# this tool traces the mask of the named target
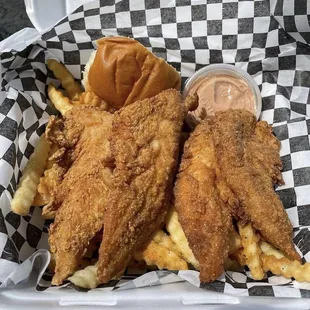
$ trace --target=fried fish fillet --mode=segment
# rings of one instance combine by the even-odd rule
[[[175,202],[180,221],[195,256],[198,260],[201,268],[200,278],[202,282],[209,282],[215,280],[224,270],[224,261],[227,256],[228,248],[228,232],[231,228],[231,217],[243,222],[250,222],[264,238],[291,258],[299,260],[300,258],[294,247],[292,240],[292,226],[280,200],[274,190],[273,185],[284,183],[281,174],[282,165],[279,155],[280,142],[272,135],[271,127],[265,122],[256,122],[255,116],[251,113],[243,110],[229,110],[219,113],[198,125],[186,143],[175,188]]]
[[[163,222],[169,205],[175,171],[182,126],[187,109],[195,108],[197,104],[197,98],[192,98],[183,106],[180,93],[175,90],[167,90],[154,97],[136,102],[123,108],[114,115],[111,143],[112,154],[115,159],[115,169],[113,173],[113,185],[109,197],[109,204],[104,219],[104,231],[103,240],[99,251],[98,276],[101,282],[107,282],[120,272],[126,267],[134,252],[146,243]]]
[[[112,115],[96,108],[75,108],[65,114],[63,119],[52,117],[48,125],[47,132],[48,140],[58,145],[63,154],[57,160],[57,165],[64,168],[67,172],[63,175],[63,179],[53,191],[52,201],[48,205],[48,212],[57,211],[55,219],[49,230],[49,242],[51,251],[54,255],[56,266],[52,284],[59,285],[69,276],[74,273],[88,246],[90,241],[103,226],[103,216],[108,203],[108,193],[112,175],[113,163],[109,140],[112,128]]]
[[[228,258],[229,243],[228,234],[233,225],[228,208],[220,198],[216,185],[217,158],[212,138],[212,134],[208,123],[204,123],[198,126],[185,145],[184,152],[175,187],[175,204],[179,219],[195,257],[199,261],[200,271],[200,277],[203,282],[208,282],[216,280],[224,271],[224,261]]]
[[[271,127],[267,123],[262,121],[257,123],[254,115],[244,110],[229,110],[224,112],[219,113],[208,121],[211,127],[215,147],[217,153],[218,165],[220,169],[220,175],[223,176],[232,192],[238,197],[240,210],[239,215],[245,214],[245,220],[250,220],[254,226],[267,241],[286,254],[289,258],[300,260],[300,256],[295,249],[292,240],[292,226],[281,202],[273,187],[274,183],[283,184],[281,173],[282,164],[279,155],[280,143],[272,133]]]

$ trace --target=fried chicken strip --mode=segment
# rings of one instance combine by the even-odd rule
[[[110,192],[109,205],[104,218],[104,231],[103,240],[99,251],[98,276],[101,282],[107,282],[127,266],[134,252],[148,242],[152,234],[159,228],[165,217],[169,205],[175,171],[182,126],[187,109],[194,108],[197,104],[197,98],[182,106],[180,93],[175,90],[167,90],[154,97],[136,102],[123,108],[114,115],[111,145],[112,153],[115,158],[116,167],[113,173],[113,187]]]
[[[56,261],[55,274],[51,284],[58,285],[69,276],[74,273],[88,246],[90,241],[103,226],[103,217],[108,201],[108,193],[112,175],[112,160],[109,140],[112,128],[112,115],[108,113],[95,108],[76,108],[66,113],[63,119],[52,118],[48,126],[47,135],[48,139],[59,146],[63,154],[57,159],[57,165],[67,169],[62,181],[53,191],[53,198],[48,207],[49,212],[55,211],[56,215],[55,220],[49,231],[49,244]]]
[[[273,187],[274,183],[282,183],[281,170],[282,166],[279,156],[279,152],[280,144],[272,134],[270,126],[265,122],[256,123],[255,116],[244,110],[229,110],[218,114],[209,120],[217,153],[218,162],[220,169],[220,174],[223,176],[232,192],[238,197],[242,211],[238,214],[244,213],[246,217],[245,220],[250,220],[254,226],[267,241],[286,254],[289,258],[300,260],[299,254],[295,250],[292,240],[292,226],[281,202]]]
[[[179,217],[180,222],[196,259],[198,259],[200,267],[200,278],[202,282],[208,282],[216,280],[224,271],[224,261],[228,257],[229,243],[228,234],[232,226],[231,218],[228,208],[220,198],[216,185],[216,180],[217,160],[211,132],[208,123],[199,124],[185,145],[184,152],[175,187],[175,204]]]

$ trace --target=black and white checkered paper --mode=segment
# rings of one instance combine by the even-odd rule
[[[254,0],[250,1],[238,0],[180,0],[176,1],[148,0],[129,1],[97,0],[79,8],[42,36],[42,40],[20,52],[5,53],[1,55],[2,84],[0,89],[7,93],[0,110],[0,284],[17,283],[20,275],[16,270],[24,265],[24,279],[28,276],[32,266],[27,259],[39,249],[48,249],[47,234],[49,222],[42,221],[40,208],[32,208],[29,216],[21,217],[11,213],[9,204],[22,170],[42,133],[49,116],[55,112],[46,96],[47,85],[51,82],[58,83],[45,65],[47,58],[55,58],[63,62],[77,79],[81,79],[83,69],[95,45],[95,40],[103,36],[118,35],[134,37],[157,55],[164,58],[180,72],[183,82],[197,70],[211,63],[229,63],[246,70],[255,80],[259,86],[263,100],[261,119],[273,124],[274,132],[282,144],[281,155],[285,185],[276,189],[292,222],[294,229],[294,242],[303,259],[310,262],[310,118],[310,98],[309,94],[310,78],[310,49],[308,35],[301,30],[299,41],[290,33],[303,29],[297,16],[309,16],[307,1],[269,1]],[[197,286],[221,292],[246,296],[310,297],[309,285],[297,283],[268,273],[266,279],[259,282],[254,281],[248,271],[242,273],[228,272],[212,284],[200,284],[197,271],[158,271],[146,273],[141,278],[129,272],[121,281],[113,281],[103,287],[111,289],[126,289],[185,280]],[[51,275],[46,274],[41,277],[37,289],[43,289],[49,285]],[[295,22],[295,28],[283,29],[289,20]],[[47,253],[42,250],[40,256],[48,259]]]
[[[286,0],[270,0],[270,7],[271,13],[279,23],[286,31],[290,35],[296,40],[306,44],[310,44],[310,2],[307,0],[300,0],[296,1]]]

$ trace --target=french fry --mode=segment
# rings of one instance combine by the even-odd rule
[[[229,238],[229,255],[233,254],[242,247],[241,239],[238,233],[234,229],[230,231],[228,236]]]
[[[235,229],[234,229],[229,232],[228,238],[229,236],[229,257],[225,259],[224,264],[224,269],[226,270],[235,271],[239,271],[241,267],[242,266],[246,265],[246,261],[242,245],[241,239],[239,235],[236,231]]]
[[[83,288],[92,289],[97,287],[100,283],[100,282],[97,277],[97,265],[91,265],[81,270],[76,271],[72,276],[68,278],[69,281],[78,286]]]
[[[55,85],[50,84],[48,87],[48,94],[50,99],[58,111],[63,115],[74,107],[74,106],[69,99],[70,98],[65,97],[61,91],[57,90],[54,86]]]
[[[195,258],[192,251],[189,246],[187,239],[181,225],[178,220],[178,216],[177,213],[173,207],[171,207],[167,215],[166,220],[166,228],[169,233],[172,240],[176,245],[183,258],[189,263],[194,266],[195,269],[199,270],[199,263]]]
[[[278,259],[280,259],[284,257],[285,256],[282,252],[278,250],[268,243],[266,242],[261,241],[260,243],[260,247],[263,253],[264,254],[268,256],[272,255]]]
[[[268,255],[262,254],[261,257],[263,265],[265,271],[271,271],[273,274],[282,276],[289,279],[294,278],[299,282],[310,282],[310,263],[306,263],[303,265],[296,260],[292,261],[285,257],[277,258],[273,255]]]
[[[22,176],[17,187],[17,189],[11,202],[11,208],[14,213],[24,216],[28,214],[31,206],[35,197],[40,178],[44,170],[45,165],[48,157],[48,153],[50,148],[48,143],[45,138],[45,134],[41,136],[41,137],[37,145],[34,150],[33,154],[31,155],[27,164],[23,171]]]
[[[134,255],[135,260],[140,261],[144,261],[150,266],[156,265],[159,269],[178,270],[187,270],[188,266],[185,260],[180,257],[173,251],[165,247],[167,246],[157,244],[156,242],[152,240],[143,251],[137,251]],[[97,277],[97,264],[88,266],[81,270],[76,271],[72,276],[67,279],[72,282],[72,283],[80,287],[89,289],[96,288],[100,283]],[[163,244],[170,246],[170,242],[160,233],[154,238]],[[121,277],[124,271],[123,270],[120,274],[115,277],[115,279]]]
[[[97,277],[97,270],[98,268],[96,263],[88,266],[83,269],[76,271],[73,275],[68,278],[69,281],[78,286],[83,288],[92,289],[97,287],[100,283],[100,282]],[[124,269],[111,280],[117,280],[121,278],[124,273],[125,269]]]
[[[52,71],[55,76],[60,82],[63,87],[67,92],[70,99],[72,100],[76,100],[79,98],[79,94],[82,93],[82,89],[79,83],[75,81],[74,77],[72,75],[63,64],[60,63],[54,59],[48,59],[47,64],[48,68]]]
[[[79,95],[79,99],[76,101],[74,101],[71,103],[77,106],[86,106],[99,107],[104,110],[108,110],[109,107],[107,103],[97,95],[90,91],[87,91],[80,94]]]
[[[275,248],[267,242],[260,242],[260,246],[263,253],[261,256],[262,264],[263,262],[263,267],[266,272],[269,271],[276,275],[280,275],[284,277],[289,279],[294,278],[299,282],[310,282],[310,263],[306,263],[302,265],[301,263],[296,260],[291,260],[286,257],[283,253]]]
[[[172,240],[164,231],[160,230],[158,230],[154,235],[152,240],[156,243],[167,248],[168,249],[174,251],[177,255],[182,256],[182,255],[179,250],[179,249],[175,243]]]
[[[188,270],[187,262],[180,257],[173,251],[168,249],[164,246],[158,244],[153,241],[151,241],[144,250],[138,251],[134,254],[134,258],[138,261],[144,260],[149,266],[156,265],[159,269],[178,270]]]
[[[261,250],[258,244],[259,242],[259,238],[255,233],[251,224],[242,225],[241,223],[238,223],[239,232],[243,248],[243,253],[245,257],[246,264],[250,269],[252,277],[256,280],[261,280],[264,276],[264,272],[261,261],[260,257],[261,253]]]

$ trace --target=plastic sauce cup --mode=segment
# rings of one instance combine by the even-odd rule
[[[209,115],[213,115],[215,111],[225,110],[229,108],[244,108],[249,110],[256,115],[256,118],[259,119],[262,107],[262,101],[259,89],[255,81],[247,72],[232,65],[224,64],[212,64],[214,65],[209,65],[199,70],[191,77],[186,81],[183,96],[185,97],[190,94],[197,93],[199,98],[199,105],[196,111],[190,113],[187,118],[189,125],[197,123]]]

